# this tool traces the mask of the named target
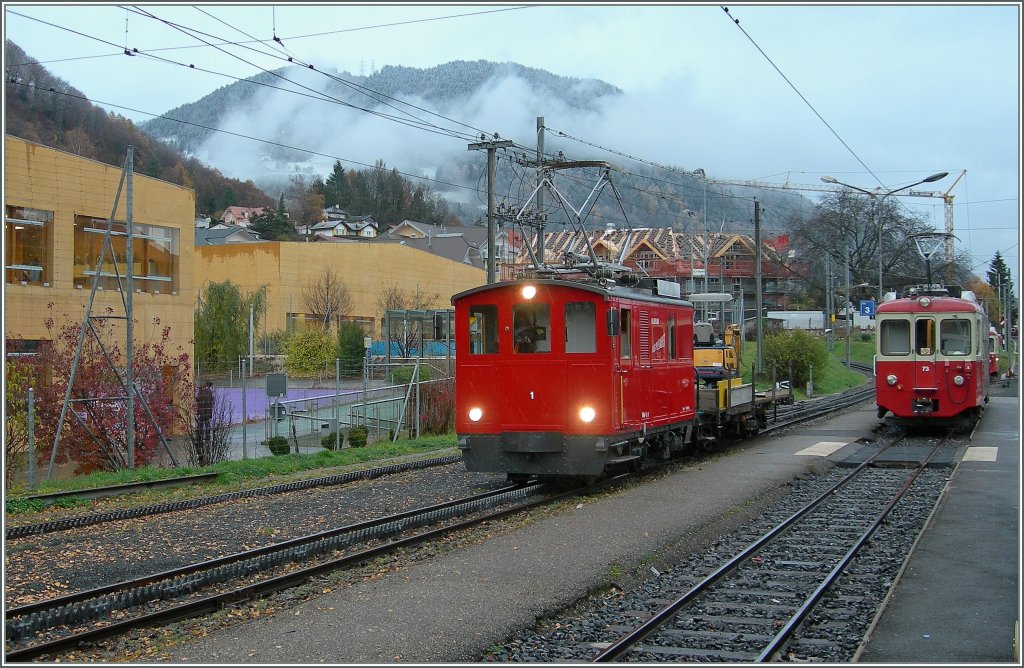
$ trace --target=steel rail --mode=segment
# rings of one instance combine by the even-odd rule
[[[634,646],[653,633],[675,616],[677,612],[697,598],[740,565],[776,539],[798,521],[851,481],[878,458],[884,452],[895,444],[894,443],[876,452],[855,468],[845,477],[795,513],[781,522],[718,568],[681,597],[663,608],[634,630],[624,635],[599,652],[593,662],[613,662],[631,650]]]
[[[394,473],[456,463],[462,460],[461,454],[445,457],[433,458],[360,470],[329,476],[309,479],[204,497],[77,516],[35,524],[8,526],[4,532],[7,540],[95,525],[108,522],[192,509],[232,500],[285,493],[314,487],[346,484],[353,481],[371,479]],[[72,497],[78,494],[69,492]]]
[[[907,493],[920,474],[942,446],[948,440],[948,436],[936,445],[920,463],[889,502],[830,572],[819,586],[808,597],[757,658],[758,663],[768,661],[781,650],[815,607],[825,593],[846,569],[884,520],[888,516]]]

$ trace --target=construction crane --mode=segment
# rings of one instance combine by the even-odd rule
[[[941,198],[944,202],[944,220],[946,237],[945,242],[945,251],[947,263],[947,281],[952,283],[954,249],[953,244],[953,232],[954,228],[953,217],[953,204],[954,196],[950,193],[962,177],[967,173],[963,169],[946,192],[936,191],[910,190],[903,192],[893,193],[894,196],[925,197]],[[714,179],[707,178],[703,169],[697,169],[690,174],[708,183],[755,188],[825,192],[839,192],[846,188],[832,185],[794,184],[787,181],[781,184],[768,182]]]

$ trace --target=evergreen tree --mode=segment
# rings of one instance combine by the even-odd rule
[[[250,219],[249,228],[253,233],[258,234],[261,240],[274,241],[291,241],[297,238],[296,230],[287,217],[281,213],[283,207],[280,204],[277,211],[265,210],[263,214],[254,215]]]
[[[988,269],[987,276],[988,284],[997,290],[1008,290],[1008,294],[1012,296],[1014,294],[1012,276],[999,251],[996,251]]]
[[[345,171],[341,165],[340,161],[336,160],[331,173],[324,184],[323,194],[326,207],[337,206],[345,210],[349,205],[351,201],[351,191]]]

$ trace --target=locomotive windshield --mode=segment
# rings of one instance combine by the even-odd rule
[[[496,305],[479,305],[469,307],[469,334],[468,338],[471,354],[496,354],[498,350],[498,310]]]
[[[596,311],[594,302],[570,302],[565,304],[565,353],[596,353]]]
[[[518,353],[529,353],[550,352],[551,348],[548,333],[550,326],[550,320],[549,305],[545,303],[524,303],[513,306],[514,350]]]

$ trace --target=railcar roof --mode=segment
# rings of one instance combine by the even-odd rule
[[[919,298],[901,298],[878,305],[875,312],[879,314],[894,313],[928,313],[932,312],[947,313],[984,313],[983,309],[975,302],[948,296],[927,297],[932,301],[926,308],[919,304]]]
[[[473,288],[453,295],[451,299],[452,303],[480,293],[505,289],[512,289],[525,285],[546,286],[563,288],[599,294],[606,298],[613,297],[668,304],[676,306],[692,306],[692,303],[684,299],[652,294],[650,290],[641,288],[629,287],[618,285],[604,286],[596,284],[554,279],[522,279],[511,281],[505,281]]]

